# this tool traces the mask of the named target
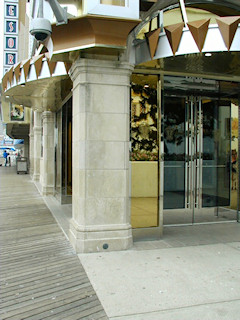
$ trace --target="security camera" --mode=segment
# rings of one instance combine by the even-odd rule
[[[51,24],[49,20],[44,18],[36,18],[31,21],[30,30],[30,34],[34,36],[36,40],[40,41],[41,42],[47,39],[47,37],[51,35],[52,31]]]

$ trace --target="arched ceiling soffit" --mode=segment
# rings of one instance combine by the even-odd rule
[[[185,0],[185,6],[188,7],[200,8],[215,14],[217,16],[215,24],[210,24],[210,19],[205,19],[187,22],[185,18],[185,22],[165,26],[162,30],[158,28],[145,33],[145,39],[142,41],[135,41],[135,64],[137,65],[144,62],[156,59],[166,58],[177,55],[186,55],[204,52],[209,52],[240,51],[240,41],[236,41],[240,39],[240,0],[215,0],[213,5],[212,0],[205,0],[201,1],[193,0]],[[145,16],[143,22],[135,29],[135,38],[140,30],[144,23],[151,22],[152,18],[159,16],[160,10],[167,11],[179,7],[179,1],[173,0],[163,0],[155,3]],[[233,15],[226,16],[226,8],[230,9]],[[161,20],[159,24],[160,28]]]
[[[6,101],[44,111],[45,110],[49,110],[56,111],[62,100],[70,93],[72,86],[72,82],[69,77],[68,74],[71,64],[64,62],[54,62],[50,61],[47,54],[42,54],[38,56],[35,56],[30,59],[20,62],[10,69],[3,77],[2,82],[3,97]]]

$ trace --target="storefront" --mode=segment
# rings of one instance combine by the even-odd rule
[[[239,134],[240,30],[239,3],[235,0],[210,2],[206,0],[201,1],[140,1],[141,21],[139,17],[139,1],[95,1],[92,7],[89,1],[83,1],[84,7],[79,8],[75,1],[69,3],[75,8],[76,16],[70,18],[67,24],[53,25],[51,55],[45,52],[49,43],[38,50],[40,54],[15,66],[3,77],[3,89],[9,101],[27,106],[34,110],[33,133],[33,179],[40,184],[40,190],[43,195],[55,195],[63,205],[72,201],[72,218],[70,222],[70,241],[77,252],[90,252],[129,249],[134,239],[164,238],[164,226],[239,221]],[[46,10],[48,18],[50,10]]]
[[[166,76],[135,74],[132,78],[131,139],[131,218],[133,228],[145,228],[144,235],[148,232],[154,236],[161,235],[163,225],[173,225],[235,221],[239,220],[238,213],[238,160],[238,106],[239,84],[203,78]],[[140,234],[139,229],[135,234]]]

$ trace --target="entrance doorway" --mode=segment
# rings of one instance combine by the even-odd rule
[[[238,98],[239,84],[230,82],[196,78],[167,76],[161,77],[156,75],[136,74],[132,76],[130,131],[131,142],[130,149],[130,167],[131,223],[135,234],[144,234],[145,238],[161,234],[164,225],[172,225],[236,221],[239,205],[239,144],[238,136],[239,126],[239,102]]]
[[[237,215],[236,210],[231,210],[231,172],[232,168],[231,159],[231,100],[226,100],[197,96],[180,97],[164,96],[164,103],[163,131],[164,151],[164,188],[163,221],[164,225],[177,224],[185,224],[227,221],[237,219]]]

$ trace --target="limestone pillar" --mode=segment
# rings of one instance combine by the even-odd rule
[[[42,168],[43,172],[41,172],[42,178],[42,194],[45,195],[49,195],[54,194],[54,176],[55,170],[54,153],[55,155],[54,148],[54,113],[50,111],[45,111],[42,113],[43,129],[43,164]]]
[[[70,225],[70,240],[77,252],[90,252],[120,250],[129,248],[132,244],[132,231],[130,223],[129,190],[129,120],[130,88],[130,76],[132,72],[132,66],[127,63],[111,61],[80,59],[73,64],[70,73],[73,83],[73,172],[73,192],[72,199],[73,215]]]
[[[30,119],[30,123],[29,140],[29,172],[31,176],[33,176],[34,168],[34,134],[33,129],[34,113],[32,109],[31,110]]]
[[[37,182],[39,181],[40,177],[40,169],[41,149],[41,138],[42,130],[41,121],[41,117],[42,113],[39,111],[34,111],[34,121],[33,132],[34,136],[33,159],[33,180]]]

